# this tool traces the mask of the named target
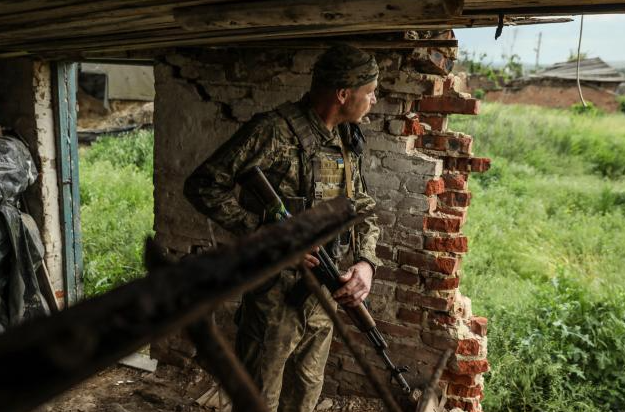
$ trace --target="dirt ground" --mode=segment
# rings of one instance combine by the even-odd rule
[[[204,373],[199,369],[183,371],[175,366],[159,366],[155,373],[144,372],[123,366],[114,366],[103,371],[32,412],[207,412],[229,412],[230,408],[227,406],[220,411],[218,406],[199,406],[194,401],[216,384]],[[330,398],[322,396],[316,410],[320,412],[376,412],[385,410],[379,400],[354,397],[344,397]]]
[[[505,104],[525,104],[559,108],[567,108],[580,101],[577,87],[572,86],[566,87],[553,87],[541,85],[528,85],[519,90],[490,91],[486,93],[485,100],[488,101],[497,102]],[[585,100],[592,102],[598,107],[607,112],[614,112],[618,111],[619,105],[614,94],[610,93],[605,90],[583,86],[582,89]]]

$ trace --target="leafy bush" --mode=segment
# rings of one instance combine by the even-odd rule
[[[579,102],[579,103],[572,104],[570,108],[572,112],[579,115],[598,116],[604,114],[594,103],[590,102],[586,102],[585,107],[583,103]]]
[[[485,91],[482,89],[478,88],[473,91],[473,97],[474,97],[481,100],[483,99],[485,95]]]
[[[620,96],[616,98],[619,104],[619,111],[623,113],[625,113],[625,96]]]
[[[618,292],[603,301],[593,299],[580,283],[564,276],[553,278],[551,284],[546,284],[539,288],[533,304],[522,311],[504,306],[491,315],[491,322],[499,327],[489,329],[489,355],[493,366],[486,389],[485,409],[500,411],[589,411],[622,410],[625,406],[625,393],[621,389],[625,383],[625,294]]]
[[[151,133],[141,132],[119,138],[115,137],[104,138],[88,148],[81,150],[80,167],[81,214],[83,237],[84,269],[84,281],[85,293],[87,297],[99,294],[143,275],[144,271],[142,260],[145,237],[152,234],[153,219],[152,148],[153,137]]]

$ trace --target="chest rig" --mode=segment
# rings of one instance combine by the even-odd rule
[[[359,132],[358,126],[354,125],[341,124],[338,128],[338,135],[326,145],[322,145],[319,139],[314,132],[307,114],[298,103],[287,103],[277,108],[277,112],[284,118],[301,145],[300,168],[300,195],[307,199],[307,207],[311,207],[322,201],[328,200],[340,196],[345,196],[354,201],[355,184],[353,175],[363,149],[362,134],[353,132],[354,127]],[[347,254],[350,248],[355,252],[355,237],[352,229],[340,235],[325,247],[332,258],[339,259]]]

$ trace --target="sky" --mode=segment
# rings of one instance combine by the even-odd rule
[[[502,53],[510,56],[511,52],[520,56],[523,63],[534,65],[536,60],[536,49],[540,31],[542,35],[539,60],[540,65],[547,65],[558,62],[566,61],[572,50],[576,55],[579,36],[580,22],[580,17],[576,16],[573,22],[565,23],[532,25],[528,26],[505,26],[502,35],[498,40],[494,39],[495,27],[466,29],[455,29],[460,49],[471,53],[475,52],[476,60],[482,52],[488,55],[484,62],[498,63],[502,61]],[[608,62],[625,62],[625,14],[611,15],[589,15],[584,17],[584,22],[581,51],[591,57],[599,57]]]

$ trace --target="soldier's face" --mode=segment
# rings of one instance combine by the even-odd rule
[[[377,87],[377,80],[356,88],[347,89],[345,101],[342,107],[342,114],[346,122],[359,123],[361,122],[363,117],[370,111],[373,105],[377,102],[375,94]]]

